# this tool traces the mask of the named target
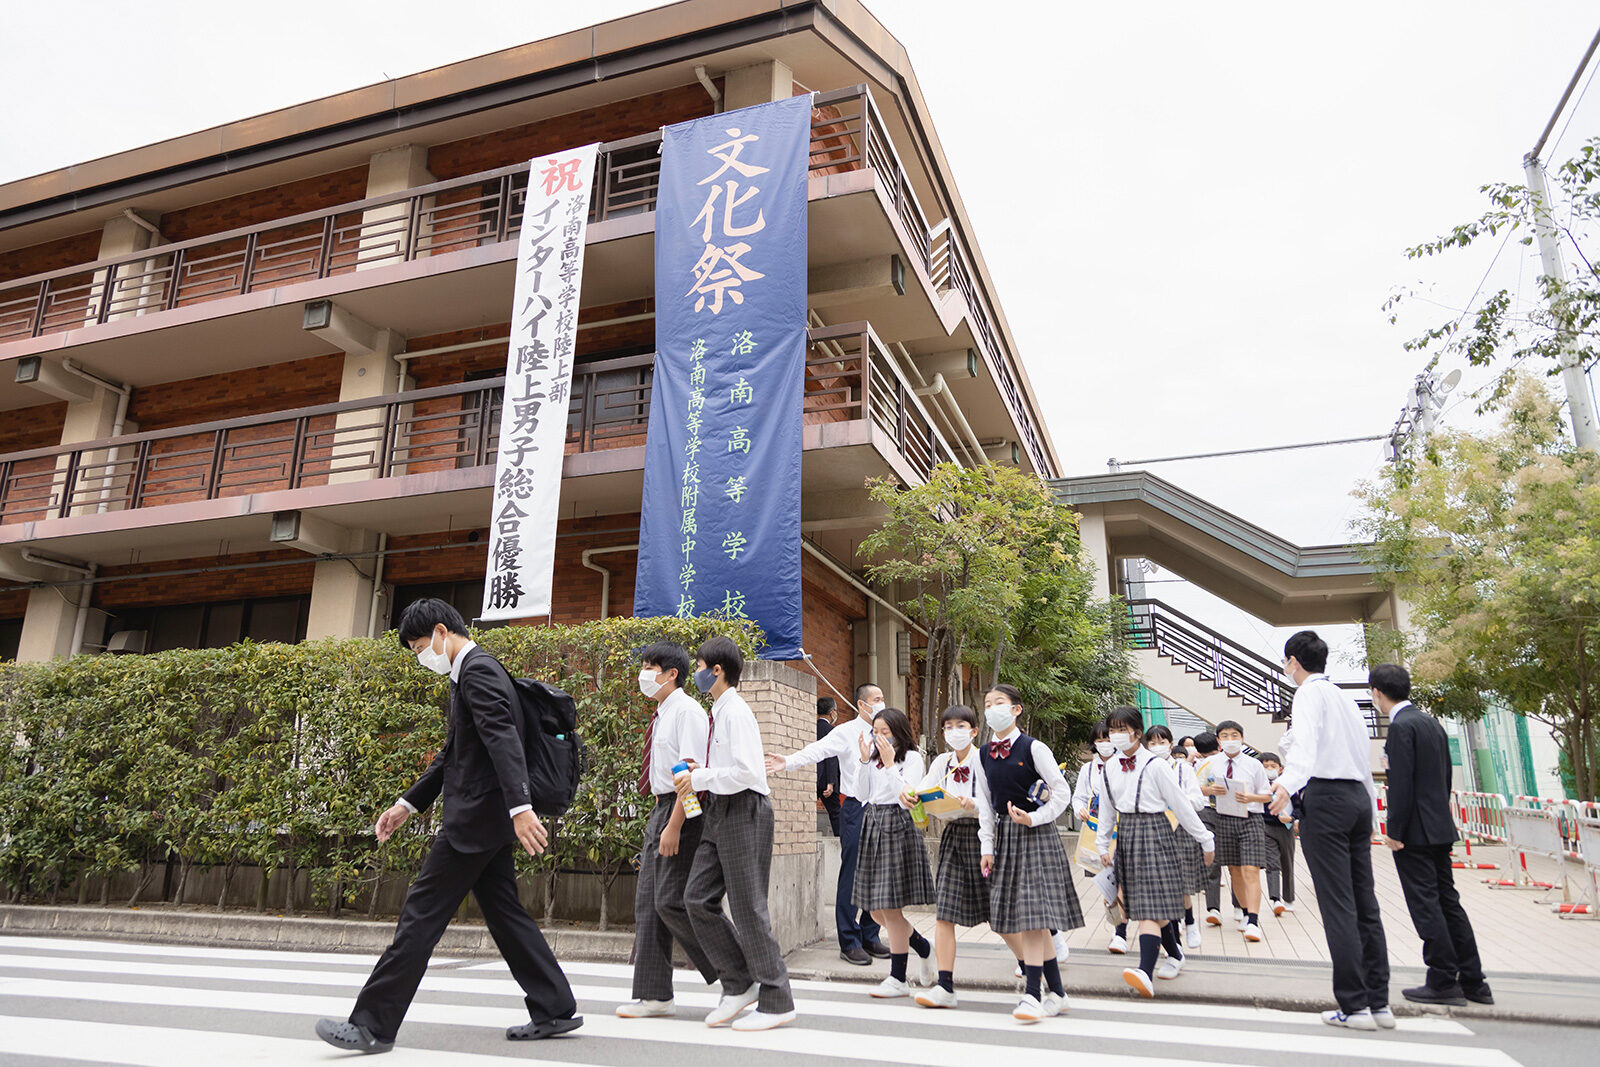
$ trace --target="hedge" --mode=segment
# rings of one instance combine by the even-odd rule
[[[411,875],[420,866],[438,822],[439,804],[380,846],[371,831],[375,817],[409,786],[444,740],[449,682],[421,669],[391,633],[383,638],[258,644],[120,657],[81,655],[64,661],[0,665],[0,756],[0,881],[11,900],[58,893],[75,883],[142,871],[130,905],[148,891],[149,872],[164,861],[179,865],[175,900],[193,869],[221,869],[224,895],[240,866],[260,868],[259,908],[265,904],[267,879],[280,871],[289,877],[291,910],[298,871],[306,874],[313,905],[337,914],[365,892],[374,907],[380,878]],[[515,673],[554,681],[576,698],[590,763],[573,808],[551,826],[551,848],[537,859],[521,855],[522,872],[542,879],[546,914],[552,908],[556,878],[574,869],[599,875],[606,890],[631,865],[647,812],[636,790],[643,733],[652,705],[637,691],[638,651],[653,640],[675,640],[692,650],[710,634],[727,634],[749,655],[761,646],[760,631],[744,620],[620,617],[570,626],[506,627],[474,635]]]

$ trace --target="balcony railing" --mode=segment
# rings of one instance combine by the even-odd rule
[[[519,231],[528,177],[525,163],[33,276],[0,285],[0,343],[241,295],[260,289],[357,272],[515,239]],[[970,253],[946,220],[931,227],[867,87],[860,85],[817,95],[812,117],[810,167],[814,176],[872,168],[885,190],[918,258],[939,290],[960,290],[970,312],[975,335],[1018,426],[1022,441],[1037,471],[1052,475],[987,304],[974,283]],[[659,181],[659,132],[603,144],[597,156],[591,222],[654,211]]]
[[[14,523],[493,464],[498,440],[503,377],[361,400],[307,407],[0,456],[0,524]],[[905,379],[868,326],[858,323],[812,331],[806,356],[804,418],[806,424],[869,420],[887,434],[911,468],[921,477],[952,454]],[[566,442],[568,455],[645,444],[654,356],[644,355],[580,363],[574,370]]]

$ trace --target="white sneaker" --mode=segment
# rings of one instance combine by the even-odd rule
[[[1332,1026],[1364,1031],[1374,1031],[1378,1030],[1378,1024],[1369,1009],[1363,1009],[1357,1012],[1347,1015],[1340,1010],[1326,1011],[1321,1013],[1322,1018],[1325,1023]]]
[[[1042,1011],[1046,1017],[1057,1017],[1068,1009],[1068,1001],[1066,996],[1046,991],[1041,1000]]]
[[[1193,949],[1197,949],[1202,947],[1202,938],[1199,926],[1196,924],[1186,924],[1186,935],[1185,937],[1186,947]]]
[[[792,1010],[780,1013],[766,1013],[758,1010],[747,1014],[735,1020],[730,1029],[737,1031],[756,1031],[769,1030],[786,1025],[796,1019],[796,1012]]]
[[[1154,985],[1149,975],[1139,968],[1126,968],[1122,973],[1123,981],[1143,997],[1148,998],[1154,998]]]
[[[1218,926],[1222,926],[1222,921],[1220,916],[1220,912],[1216,909],[1208,909],[1206,916],[1206,921],[1207,925]]]
[[[918,984],[924,988],[933,987],[937,982],[937,963],[930,945],[929,956],[920,959],[919,966]]]
[[[1024,979],[1025,977],[1023,966],[1019,961],[1014,970],[1014,977],[1018,979]]]
[[[1185,962],[1183,958],[1174,959],[1168,958],[1159,965],[1154,976],[1158,979],[1168,980],[1177,978],[1181,972]]]
[[[957,994],[936,984],[929,988],[918,992],[914,998],[915,1003],[926,1008],[956,1008],[958,1004]]]
[[[1284,902],[1278,899],[1272,899],[1270,903],[1271,910],[1275,916],[1281,916],[1285,910]]]
[[[618,1005],[615,1013],[618,1017],[627,1018],[666,1017],[675,1015],[675,1003],[671,999],[662,1001],[641,999]]]
[[[869,991],[869,996],[886,999],[891,998],[907,997],[911,995],[910,986],[904,981],[890,976],[883,979],[881,983]]]
[[[1243,929],[1244,940],[1248,942],[1260,942],[1262,939],[1262,934],[1258,925],[1254,923],[1249,923]]]
[[[1032,996],[1024,994],[1012,1012],[1014,1019],[1026,1023],[1035,1023],[1044,1018],[1044,1009],[1040,1000]]]
[[[1283,912],[1292,913],[1296,912],[1296,905],[1292,902],[1280,902],[1280,907]]]
[[[705,1018],[705,1024],[709,1027],[718,1027],[730,1022],[748,1007],[756,1001],[759,995],[759,984],[753,982],[743,993],[735,995],[723,995],[716,1006]]]
[[[1241,909],[1234,909],[1234,922],[1238,931],[1243,932],[1247,924],[1247,920],[1245,912]]]
[[[1126,954],[1128,947],[1128,943],[1125,937],[1114,934],[1108,945],[1108,952],[1115,954]]]
[[[1396,1029],[1397,1023],[1395,1016],[1389,1006],[1385,1006],[1377,1009],[1371,1009],[1371,1016],[1380,1029]]]
[[[1066,963],[1070,955],[1070,949],[1064,932],[1058,932],[1052,936],[1053,945],[1055,952],[1055,957],[1058,963]]]

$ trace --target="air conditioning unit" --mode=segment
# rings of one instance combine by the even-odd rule
[[[109,654],[140,654],[148,651],[149,641],[149,632],[144,630],[123,630],[114,632],[107,641],[105,652]]]

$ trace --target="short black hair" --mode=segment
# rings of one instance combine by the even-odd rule
[[[1328,644],[1312,630],[1302,630],[1289,637],[1284,647],[1285,658],[1294,658],[1307,672],[1320,673],[1325,670],[1329,652]]]
[[[947,707],[940,716],[941,726],[953,721],[963,721],[976,728],[978,724],[978,716],[974,709],[966,705],[958,704]]]
[[[1192,736],[1185,736],[1176,742],[1177,745],[1186,748],[1192,746],[1195,742],[1195,738]]]
[[[1202,756],[1213,754],[1220,751],[1220,744],[1215,733],[1207,730],[1195,735],[1194,740],[1197,754]]]
[[[1257,753],[1257,760],[1263,764],[1271,762],[1283,768],[1283,762],[1281,758],[1277,753],[1270,751],[1266,751]]]
[[[1174,741],[1170,728],[1163,724],[1154,724],[1146,730],[1143,740],[1147,746],[1154,739],[1163,739],[1170,743]]]
[[[1022,708],[1022,699],[1020,691],[1015,687],[1008,684],[997,683],[987,688],[986,692],[999,692],[1007,697],[1018,708]]]
[[[676,670],[674,684],[682,688],[691,678],[690,662],[687,650],[676,642],[662,641],[647,646],[640,654],[641,665],[654,665],[662,671]]]
[[[1133,707],[1124,705],[1113,708],[1107,717],[1108,726],[1113,730],[1119,726],[1126,727],[1133,734],[1138,737],[1142,737],[1144,729],[1142,716],[1138,709]]]
[[[1245,732],[1244,728],[1241,723],[1234,720],[1223,720],[1216,725],[1215,730],[1215,734],[1219,736],[1223,732],[1230,729],[1238,732],[1242,738]]]
[[[1109,725],[1106,719],[1102,718],[1096,720],[1090,724],[1089,730],[1089,734],[1091,742],[1109,739]]]
[[[895,762],[899,763],[916,744],[909,718],[905,712],[898,708],[886,707],[874,716],[874,724],[881,720],[888,725],[895,747]]]
[[[878,689],[881,695],[881,687],[875,683],[869,682],[858,684],[854,691],[854,698],[858,704],[865,699],[865,692],[870,689]]]
[[[822,697],[817,699],[816,705],[817,715],[820,718],[831,718],[836,706],[834,699],[830,697]]]
[[[468,634],[467,626],[459,611],[445,601],[435,598],[421,598],[408,604],[402,613],[398,631],[400,644],[409,650],[412,641],[432,634],[438,625],[443,624],[449,632],[464,636]]]
[[[698,659],[703,662],[708,669],[717,666],[722,666],[724,680],[728,686],[737,687],[741,675],[744,659],[738,647],[731,638],[721,635],[714,635],[703,642],[697,653]]]
[[[1403,701],[1409,699],[1412,687],[1409,672],[1400,665],[1389,663],[1374,665],[1369,672],[1368,682],[1370,687],[1394,701]]]

